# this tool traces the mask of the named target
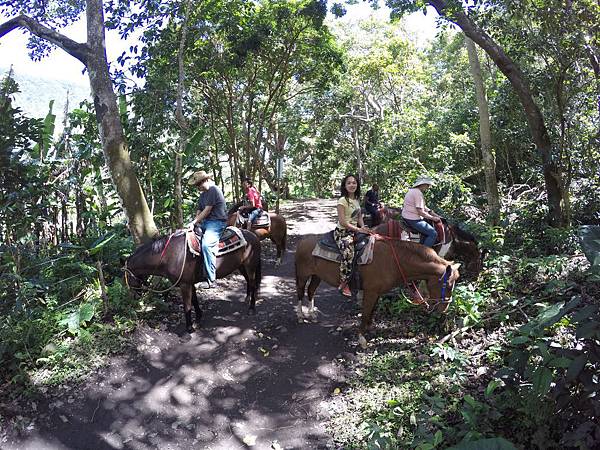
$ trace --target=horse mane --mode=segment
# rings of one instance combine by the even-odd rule
[[[149,252],[152,254],[156,254],[162,252],[165,247],[169,237],[167,236],[159,236],[137,248],[133,254],[137,255],[141,254],[145,252]]]
[[[458,225],[451,225],[452,229],[460,239],[473,242],[477,245],[477,240],[473,234],[463,229]]]
[[[234,203],[232,207],[228,210],[227,215],[229,216],[234,213],[237,212],[243,203],[244,202],[237,202],[239,203]]]
[[[440,263],[447,265],[451,263],[438,255],[433,249],[414,242],[401,240],[395,240],[394,242],[397,248],[402,254],[397,256],[402,259],[413,259],[415,256],[426,262]]]

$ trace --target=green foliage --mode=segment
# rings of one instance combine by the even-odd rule
[[[600,274],[600,226],[583,226],[579,228],[578,233],[582,249],[586,257],[591,264],[591,271],[596,274]]]

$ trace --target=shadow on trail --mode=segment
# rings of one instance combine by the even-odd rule
[[[131,449],[148,449],[211,448],[215,449],[276,448],[333,448],[323,425],[329,414],[324,401],[344,382],[344,373],[335,359],[353,357],[341,323],[355,312],[355,306],[341,298],[333,288],[323,285],[316,301],[321,312],[319,323],[298,324],[294,310],[296,295],[294,275],[294,248],[300,235],[320,233],[333,228],[331,217],[336,208],[333,200],[325,204],[315,201],[293,204],[284,213],[291,224],[289,248],[281,267],[275,268],[269,262],[274,251],[269,244],[262,246],[268,256],[264,265],[264,277],[256,316],[245,315],[243,277],[235,276],[219,282],[218,292],[201,293],[199,298],[204,314],[201,326],[192,336],[183,332],[183,323],[162,325],[158,329],[142,326],[134,333],[132,349],[121,356],[112,358],[110,364],[86,382],[70,391],[46,400],[39,410],[49,415],[49,423],[42,423],[6,448]],[[171,306],[181,309],[181,301]]]

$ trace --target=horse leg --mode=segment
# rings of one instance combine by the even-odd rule
[[[306,287],[306,284],[309,277],[300,277],[296,274],[296,283],[298,303],[297,304],[297,318],[299,323],[303,323],[304,317],[302,309],[302,305]]]
[[[197,295],[195,288],[191,287],[193,288],[191,289],[192,295],[191,300],[194,307],[196,318],[196,322],[199,326],[203,314],[198,302]]]
[[[368,329],[371,325],[372,321],[372,315],[374,308],[377,303],[378,297],[377,293],[370,291],[364,291],[363,305],[362,318],[361,323],[359,329],[359,334],[358,339],[359,343],[363,349],[366,349],[367,345],[366,339],[364,335]]]
[[[192,295],[193,285],[183,284],[180,289],[184,306],[184,311],[186,326],[186,331],[191,334],[194,330],[192,323]]]
[[[307,293],[310,303],[308,314],[312,321],[315,322],[317,321],[317,314],[318,310],[315,308],[314,299],[316,291],[321,281],[321,279],[314,274],[311,278],[308,288]]]
[[[276,258],[275,267],[277,267],[281,265],[282,259],[282,247],[280,242],[272,235],[271,234],[270,238],[273,243],[276,247]]]
[[[246,268],[246,267],[242,265],[239,269],[241,274],[242,274],[246,282],[246,296],[244,301],[248,304],[250,303],[251,295],[251,286],[250,277]]]
[[[255,313],[255,307],[256,301],[259,291],[260,285],[262,278],[262,262],[259,250],[256,263],[254,270],[250,270],[250,281],[248,287],[251,292],[251,299],[250,303],[249,312]],[[251,269],[253,268],[250,266]]]

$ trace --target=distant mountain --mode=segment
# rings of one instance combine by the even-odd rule
[[[33,76],[29,74],[21,74],[16,71],[12,74],[19,86],[20,92],[15,95],[15,106],[17,106],[28,116],[34,118],[43,118],[47,115],[50,101],[54,99],[53,112],[56,116],[56,125],[57,131],[62,129],[65,105],[68,97],[70,111],[78,107],[80,102],[86,99],[91,99],[89,86],[82,85],[68,80],[54,79],[41,76]],[[9,67],[0,64],[0,79],[5,77],[8,73]]]

